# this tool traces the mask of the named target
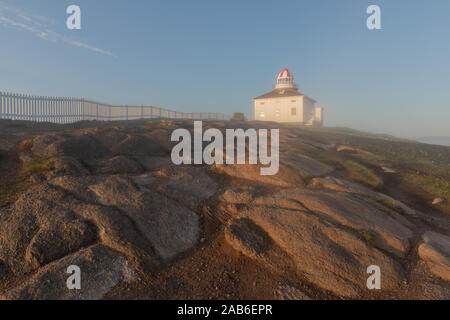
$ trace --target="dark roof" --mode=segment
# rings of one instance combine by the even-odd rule
[[[281,97],[300,96],[304,96],[304,94],[300,93],[297,89],[289,88],[285,89],[275,89],[268,93],[262,95],[255,98],[253,99],[277,98]],[[310,98],[311,100],[316,101],[314,100]]]

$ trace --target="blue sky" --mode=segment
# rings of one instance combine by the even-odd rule
[[[207,111],[231,114],[237,111],[251,112],[252,98],[271,90],[277,74],[285,67],[292,71],[301,91],[315,99],[324,107],[326,126],[344,126],[371,132],[386,133],[404,137],[450,135],[450,1],[388,0],[296,0],[292,1],[234,0],[153,1],[149,0],[72,0],[0,0],[0,90],[43,95],[84,97],[116,104],[148,104],[183,111]],[[382,30],[369,31],[366,27],[366,8],[371,4],[380,5],[382,12]],[[80,5],[82,12],[82,30],[66,29],[66,7],[72,4]]]

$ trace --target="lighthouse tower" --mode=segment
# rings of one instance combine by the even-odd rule
[[[293,76],[286,67],[278,74],[274,89],[270,92],[254,98],[254,119],[261,121],[289,122],[298,123],[305,125],[322,125],[323,121],[323,108],[315,106],[316,101],[299,92]]]
[[[277,78],[277,82],[275,88],[278,89],[284,89],[288,88],[293,89],[297,89],[297,85],[294,82],[294,78],[287,68],[284,68]]]

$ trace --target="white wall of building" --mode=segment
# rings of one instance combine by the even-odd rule
[[[303,120],[304,124],[312,125],[314,123],[315,117],[315,101],[305,96],[304,99],[304,104],[303,113],[304,111]]]
[[[323,125],[323,108],[321,107],[315,107],[315,124],[322,125]]]
[[[298,88],[294,81],[294,78],[287,68],[284,68],[282,72],[278,75],[276,85],[273,91],[258,97],[254,99],[254,120],[261,121],[266,121],[300,123],[307,125],[323,125],[323,108],[316,107],[314,100],[298,92]]]
[[[292,96],[290,97],[271,98],[261,99],[254,99],[254,119],[258,121],[292,122],[303,122],[304,117],[303,104],[304,96]],[[293,109],[295,109],[295,114],[293,114]]]

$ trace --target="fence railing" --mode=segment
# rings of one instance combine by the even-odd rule
[[[216,120],[230,120],[231,116],[220,113],[185,113],[152,106],[138,105],[111,105],[93,101],[82,98],[70,98],[26,95],[0,92],[0,119],[24,120],[40,122],[47,122],[63,124],[87,120],[109,121],[118,120],[152,119],[156,118],[171,119]]]

